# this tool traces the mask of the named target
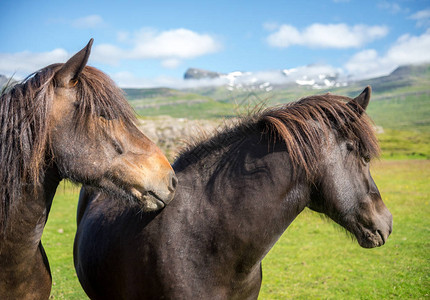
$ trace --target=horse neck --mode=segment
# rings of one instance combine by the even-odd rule
[[[233,267],[240,265],[244,268],[252,268],[263,258],[293,220],[305,207],[309,198],[310,184],[304,180],[300,180],[300,175],[294,179],[292,168],[289,157],[285,150],[285,145],[281,143],[269,147],[267,141],[261,141],[261,135],[255,135],[237,143],[232,144],[222,152],[207,156],[204,160],[188,167],[177,173],[180,185],[177,193],[183,204],[191,215],[204,215],[196,221],[201,224],[189,224],[205,232],[195,235],[200,238],[205,235],[209,239],[208,243],[219,248],[215,253],[230,257],[219,258],[224,261],[228,259]],[[233,253],[239,253],[230,249],[243,249],[237,257]],[[187,201],[183,199],[193,199],[193,201]],[[301,170],[296,170],[299,175]]]
[[[31,258],[36,252],[38,248],[56,189],[61,179],[56,167],[49,167],[44,173],[43,178],[39,184],[34,188],[32,186],[24,188],[20,198],[15,200],[13,207],[8,218],[6,230],[1,238],[2,242],[0,249],[0,256],[6,255],[6,257],[14,257],[15,262],[24,261]]]

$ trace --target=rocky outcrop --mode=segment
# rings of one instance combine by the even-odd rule
[[[219,73],[210,71],[194,68],[190,68],[185,72],[184,77],[184,79],[211,79],[220,77],[223,74]]]
[[[159,146],[171,162],[172,162],[177,155],[181,150],[192,142],[201,137],[212,133],[224,122],[221,120],[191,120],[183,118],[174,118],[167,116],[162,116],[154,118],[140,120],[139,127],[143,133]]]

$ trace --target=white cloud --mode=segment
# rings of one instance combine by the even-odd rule
[[[151,29],[143,29],[134,34],[123,32],[118,33],[117,39],[121,45],[127,45],[129,48],[119,46],[112,44],[97,44],[93,46],[91,60],[95,62],[118,66],[122,60],[136,60],[155,59],[160,60],[161,65],[166,68],[176,68],[186,59],[190,59],[219,51],[222,47],[211,35],[197,33],[187,29],[180,28],[161,32]],[[62,49],[57,49],[47,52],[35,53],[27,51],[16,53],[0,53],[0,73],[9,76],[13,75],[17,78],[22,79],[31,73],[52,63],[65,62],[69,56],[66,50]],[[87,22],[82,21],[78,24],[94,25],[101,24],[101,19],[96,16],[93,18],[87,18]]]
[[[417,22],[417,26],[420,27],[429,27],[430,25],[430,7],[429,9],[421,10],[410,16],[410,19],[416,20]]]
[[[194,58],[206,54],[215,52],[219,50],[219,45],[212,37],[206,34],[200,34],[186,29],[180,28],[181,29],[176,29],[159,33],[152,33],[150,32],[141,39],[137,41],[137,44],[133,52],[133,56],[144,58],[148,57],[153,58]]]
[[[419,36],[412,36],[408,34],[401,36],[389,49],[384,55],[380,55],[376,50],[370,49],[362,51],[353,56],[345,65],[345,69],[356,78],[368,78],[376,76],[386,75],[400,65],[411,64],[417,64],[430,62],[430,29]]]
[[[72,21],[71,25],[77,28],[97,28],[105,25],[105,23],[102,17],[98,15],[89,15]]]
[[[403,35],[399,38],[394,46],[390,48],[386,56],[393,61],[399,64],[405,64],[410,63],[415,64],[422,63],[430,61],[430,29],[420,36],[412,36],[408,34]]]
[[[271,46],[275,47],[286,48],[293,45],[298,45],[316,48],[336,48],[340,49],[345,48],[354,48],[359,47],[376,39],[386,36],[388,32],[388,28],[385,26],[375,26],[361,25],[349,26],[346,24],[323,24],[315,23],[300,31],[296,28],[290,25],[281,25],[277,30],[268,36],[267,41]]]
[[[135,60],[152,59],[161,59],[163,67],[172,68],[176,67],[185,59],[190,59],[219,51],[222,47],[213,37],[207,34],[202,34],[186,29],[182,28],[159,32],[153,29],[145,28],[131,36],[125,32],[121,32],[119,36],[119,40],[125,43],[132,45],[131,48],[125,49],[111,44],[95,45],[92,58],[96,61],[111,64],[117,63],[123,59]]]
[[[64,62],[68,57],[68,53],[63,49],[55,49],[49,52],[35,53],[27,51],[15,53],[0,53],[0,73],[9,76],[15,75],[13,76],[18,79],[23,79],[28,75],[44,67],[53,63]]]
[[[395,67],[391,64],[386,61],[383,61],[376,50],[372,49],[368,49],[360,52],[356,54],[345,64],[345,68],[352,77],[356,79],[368,78],[380,76],[385,75],[392,71]]]
[[[276,47],[282,48],[286,48],[292,45],[297,44],[301,44],[301,37],[299,32],[295,27],[288,25],[281,25],[276,32],[273,33],[268,36],[267,40],[269,44],[270,45]]]

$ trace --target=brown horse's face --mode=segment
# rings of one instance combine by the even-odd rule
[[[370,174],[368,158],[360,156],[354,146],[350,141],[345,141],[338,143],[332,143],[330,153],[326,153],[323,164],[323,176],[318,180],[317,188],[312,197],[310,208],[319,212],[325,213],[329,217],[352,233],[362,247],[369,248],[380,246],[385,243],[392,230],[392,216],[383,202],[377,187]]]
[[[366,154],[360,153],[358,146],[351,141],[341,139],[334,133],[328,137],[327,147],[323,152],[323,158],[321,162],[321,177],[317,179],[316,187],[314,190],[309,208],[325,214],[352,233],[362,247],[368,248],[377,247],[383,245],[392,231],[392,216],[383,202],[378,189],[370,174],[369,165],[370,158]],[[368,101],[361,106],[365,109]]]
[[[133,123],[116,118],[106,118],[104,114],[96,115],[92,112],[86,112],[93,115],[83,118],[89,120],[85,126],[85,130],[77,130],[75,116],[80,100],[74,82],[77,74],[67,75],[67,64],[75,58],[71,58],[55,75],[56,84],[50,119],[50,140],[53,157],[62,175],[77,182],[101,188],[127,198],[137,200],[144,211],[150,211],[157,210],[163,207],[173,199],[177,180],[169,163],[158,147],[143,134],[138,129]],[[74,84],[69,84],[70,80]]]

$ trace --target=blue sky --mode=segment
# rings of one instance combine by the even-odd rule
[[[0,73],[21,78],[51,63],[63,61],[82,48],[92,36],[95,40],[89,64],[99,68],[110,75],[120,86],[127,87],[171,86],[178,87],[183,82],[182,77],[188,66],[227,73],[234,71],[261,71],[287,69],[313,64],[318,64],[356,78],[363,78],[386,74],[401,64],[430,62],[430,0],[371,0],[245,1],[152,1],[44,1],[2,0],[0,24]]]

